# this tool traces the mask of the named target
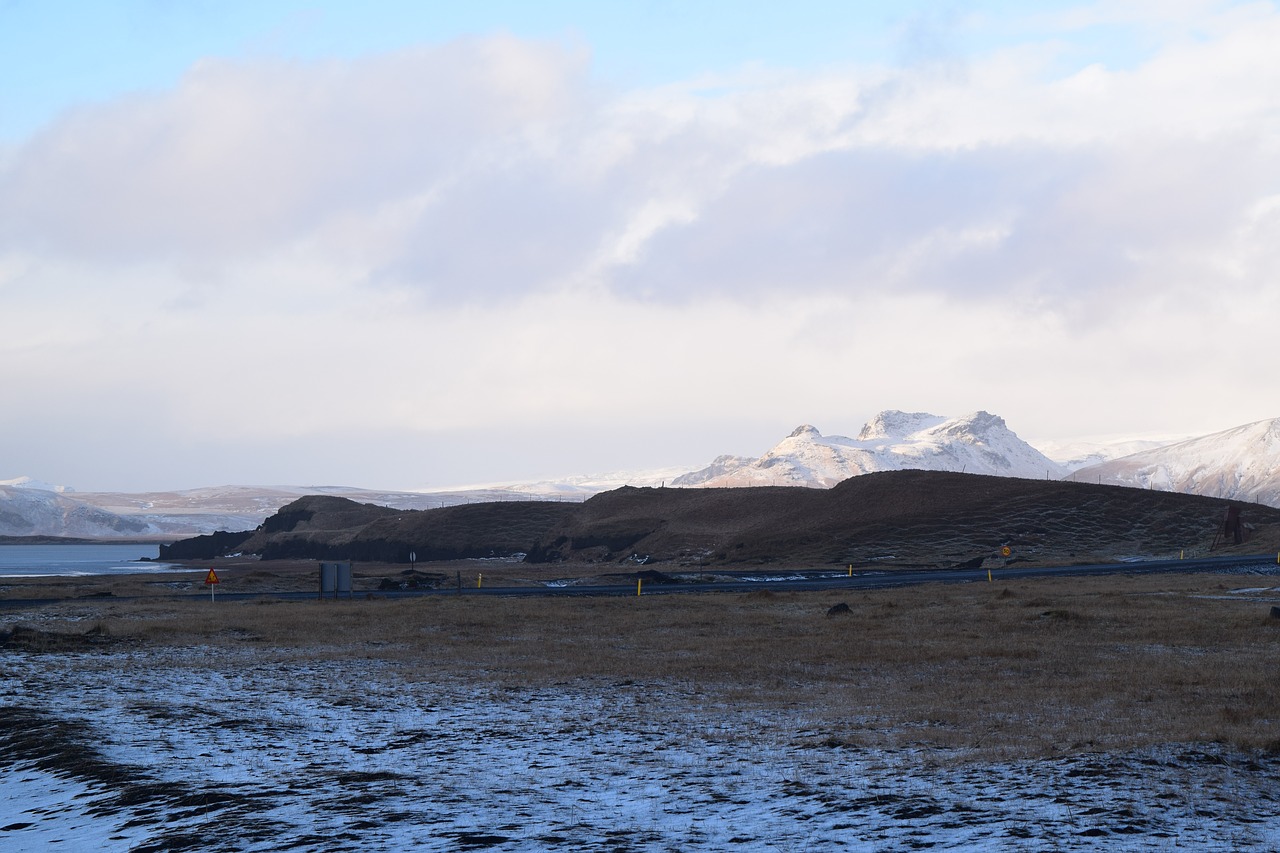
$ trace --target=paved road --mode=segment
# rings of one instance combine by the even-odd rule
[[[826,568],[807,570],[717,570],[705,572],[727,580],[671,583],[645,582],[642,587],[643,595],[744,592],[763,589],[778,591],[861,590],[931,583],[987,582],[988,569],[894,570],[856,570],[851,577],[838,570]],[[1238,573],[1280,573],[1275,555],[1262,555],[1113,563],[1080,566],[991,568],[991,579],[998,581],[1037,577],[1090,576],[1096,575],[1207,572]],[[509,587],[493,586],[393,591],[357,592],[352,597],[402,598],[446,595],[501,596],[636,596],[635,583],[606,585],[531,586]],[[316,599],[316,592],[237,593],[220,591],[215,597],[223,602],[268,597],[286,600]],[[38,599],[0,599],[1,609],[21,609],[56,603],[67,599],[42,598]],[[202,592],[170,596],[198,601],[208,601],[208,593]],[[112,601],[131,600],[115,596]]]
[[[644,583],[642,594],[664,594],[750,591],[763,589],[778,590],[852,590],[894,587],[930,583],[958,583],[988,581],[988,569],[854,571],[852,577],[839,570],[825,569],[762,571],[720,570],[705,573],[726,577],[753,578],[710,582]],[[992,581],[1034,577],[1203,572],[1249,573],[1270,570],[1280,574],[1280,568],[1274,555],[1246,557],[1217,557],[1194,559],[1113,563],[1081,566],[991,568]],[[624,596],[637,594],[635,584],[618,586],[508,587],[463,588],[462,594],[485,595],[547,595]],[[458,594],[457,589],[377,594],[384,595],[429,594]]]

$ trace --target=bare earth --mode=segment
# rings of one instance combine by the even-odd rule
[[[1104,577],[983,583],[844,593],[773,593],[571,599],[440,596],[400,601],[378,597],[372,587],[407,567],[357,564],[357,588],[374,596],[342,601],[210,601],[200,584],[208,563],[182,575],[8,582],[1,594],[27,598],[35,588],[75,597],[35,609],[0,612],[0,794],[8,805],[0,846],[162,850],[546,850],[772,850],[966,848],[1022,850],[1093,849],[1275,849],[1280,843],[1280,688],[1274,676],[1280,641],[1280,582],[1274,574]],[[315,565],[225,561],[216,564],[227,590],[314,589]],[[463,573],[466,583],[546,580],[522,563],[467,561],[423,571]],[[142,590],[189,597],[113,600]]]

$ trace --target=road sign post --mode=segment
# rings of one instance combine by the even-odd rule
[[[215,601],[215,595],[216,585],[220,583],[220,581],[214,569],[211,567],[206,576],[205,584],[209,586],[211,595],[211,602]]]

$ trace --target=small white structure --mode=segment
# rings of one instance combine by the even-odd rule
[[[319,562],[319,594],[322,599],[330,592],[336,597],[344,592],[350,598],[352,593],[352,570],[350,561],[342,562]]]

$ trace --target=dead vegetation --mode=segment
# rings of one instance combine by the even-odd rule
[[[257,660],[284,662],[329,658],[390,661],[399,677],[410,680],[455,680],[501,688],[566,684],[654,684],[698,704],[787,709],[811,719],[814,743],[878,746],[916,743],[967,750],[988,757],[1033,756],[1131,747],[1157,743],[1217,741],[1254,749],[1280,750],[1280,685],[1274,677],[1280,625],[1269,612],[1280,591],[1231,592],[1241,576],[1167,575],[1038,580],[832,593],[774,593],[608,598],[496,598],[461,595],[398,600],[218,602],[166,601],[67,603],[32,614],[50,650],[60,649],[47,635],[96,633],[141,647],[196,648],[191,667],[218,666],[218,648],[252,651]],[[94,666],[94,654],[77,654],[69,666]],[[68,639],[62,648],[92,652],[93,644]],[[849,611],[829,613],[842,602]]]

